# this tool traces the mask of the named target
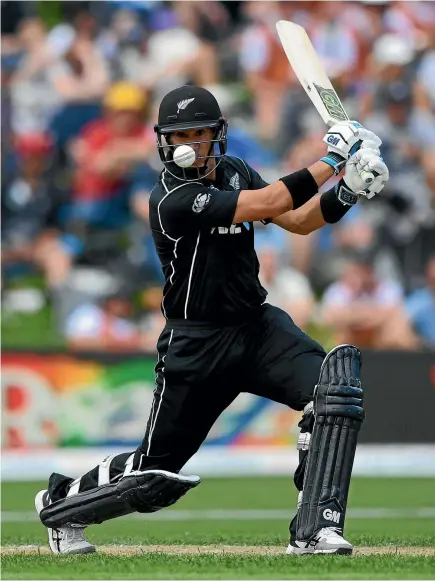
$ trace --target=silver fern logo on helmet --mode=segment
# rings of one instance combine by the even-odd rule
[[[181,101],[177,103],[178,111],[177,109],[177,114],[182,110],[186,109],[186,107],[196,98],[189,98],[191,99],[186,99]]]

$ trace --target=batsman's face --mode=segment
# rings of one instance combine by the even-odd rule
[[[180,145],[189,144],[194,149],[197,160],[191,167],[203,167],[207,161],[206,156],[210,155],[210,141],[214,140],[214,131],[210,128],[201,128],[197,129],[178,131],[174,132],[171,136],[171,145]],[[213,155],[213,149],[211,155]]]

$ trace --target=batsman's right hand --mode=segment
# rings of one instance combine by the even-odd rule
[[[378,149],[366,148],[362,148],[352,155],[346,164],[343,180],[346,185],[353,193],[365,195],[369,200],[376,194],[380,193],[389,179],[389,171],[380,154]],[[375,177],[373,182],[368,187],[361,175],[361,171],[372,172]]]

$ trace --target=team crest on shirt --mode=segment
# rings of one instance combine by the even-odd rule
[[[197,195],[193,203],[192,208],[193,212],[198,213],[202,212],[202,211],[206,206],[209,202],[211,198],[211,194],[209,193],[202,193]]]
[[[238,173],[235,173],[232,177],[229,182],[230,186],[235,190],[241,189],[240,188],[240,177]]]

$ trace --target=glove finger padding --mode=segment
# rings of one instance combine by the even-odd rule
[[[375,149],[379,149],[382,143],[382,140],[376,134],[369,130],[365,128],[361,127],[359,130],[359,139],[363,142],[361,148],[368,147]]]
[[[361,144],[361,146],[358,151],[365,149],[369,149],[376,153],[376,154],[380,156],[380,150],[379,148],[380,144],[378,144],[377,140],[363,140]]]

